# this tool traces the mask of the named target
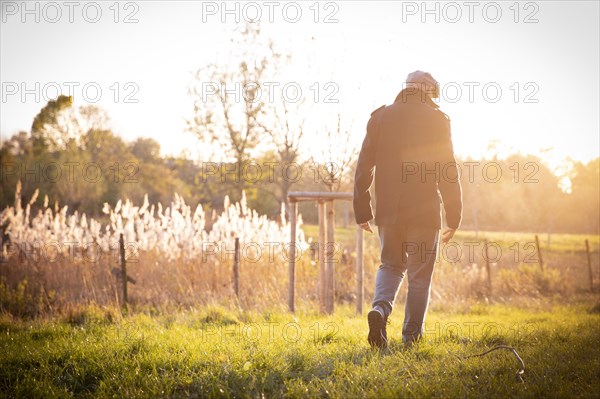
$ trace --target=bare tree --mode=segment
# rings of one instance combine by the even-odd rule
[[[291,52],[277,50],[273,40],[264,38],[257,24],[248,24],[236,35],[234,48],[240,49],[235,62],[225,65],[210,64],[196,73],[196,84],[191,93],[195,96],[194,109],[194,119],[188,122],[188,128],[198,136],[202,142],[215,144],[227,158],[237,164],[238,182],[237,189],[239,195],[246,185],[241,176],[244,163],[249,161],[252,155],[258,156],[261,150],[274,149],[274,166],[277,170],[272,181],[267,185],[254,186],[264,194],[272,196],[279,202],[287,203],[287,196],[295,176],[286,176],[286,171],[293,172],[300,155],[300,146],[304,136],[307,111],[304,99],[298,101],[285,98],[283,93],[273,94],[273,87],[278,86],[291,62]],[[241,98],[235,98],[231,91],[236,83],[242,91]],[[272,189],[271,183],[275,183],[276,190]],[[267,80],[273,85],[267,87]],[[268,136],[268,140],[261,139]]]
[[[347,127],[343,125],[341,114],[337,113],[337,124],[334,128],[328,126],[325,130],[325,136],[323,141],[319,143],[320,150],[318,154],[323,163],[319,164],[315,158],[315,153],[312,157],[313,162],[318,171],[319,180],[326,186],[329,191],[339,191],[342,184],[350,178],[350,166],[357,157],[359,150],[356,144],[351,141],[352,122]]]
[[[242,165],[250,159],[253,151],[260,142],[260,136],[263,130],[256,119],[265,103],[259,85],[268,68],[273,44],[269,41],[265,42],[260,35],[259,25],[249,23],[232,39],[231,54],[233,61],[223,65],[211,64],[199,69],[195,75],[195,84],[189,91],[194,97],[194,118],[188,121],[188,130],[197,135],[201,142],[208,144],[216,144],[227,161],[233,161],[236,166],[236,177],[235,186],[239,198],[245,185],[242,175]]]
[[[306,119],[307,114],[304,99],[297,102],[291,102],[282,96],[276,101],[264,108],[259,123],[269,137],[272,145],[275,150],[278,173],[275,174],[275,182],[278,187],[278,200],[288,205],[287,196],[295,178],[292,174],[296,172],[296,168],[302,168],[299,162],[302,142],[305,133]]]

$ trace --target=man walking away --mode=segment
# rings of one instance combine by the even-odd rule
[[[382,348],[387,346],[387,320],[393,309],[395,300],[404,277],[408,274],[408,289],[402,335],[404,345],[409,346],[422,337],[424,322],[429,300],[431,279],[438,248],[439,234],[441,227],[441,203],[443,203],[448,227],[442,234],[444,244],[452,238],[461,221],[462,209],[462,192],[451,139],[450,120],[431,99],[439,97],[439,84],[428,72],[416,71],[408,75],[405,88],[399,93],[393,104],[381,107],[373,112],[369,121],[356,168],[353,203],[356,221],[364,230],[372,232],[369,222],[373,217],[369,188],[375,179],[375,223],[378,227],[381,246],[381,264],[377,271],[373,307],[368,316],[369,332],[368,341],[372,347]]]

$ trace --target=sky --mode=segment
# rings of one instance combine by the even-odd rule
[[[260,19],[262,32],[292,54],[292,60],[278,84],[294,83],[312,103],[307,147],[319,146],[323,129],[335,122],[338,112],[350,128],[351,140],[360,146],[371,111],[382,105],[392,103],[408,73],[417,70],[429,71],[441,85],[440,108],[451,117],[455,151],[459,156],[485,156],[489,143],[495,141],[502,151],[542,154],[555,164],[568,157],[585,162],[599,156],[600,138],[599,110],[600,62],[599,1],[479,2],[390,2],[360,1],[336,2],[201,2],[182,1],[90,2],[1,2],[0,75],[3,96],[0,105],[0,132],[4,140],[20,130],[28,130],[36,113],[60,92],[74,95],[75,105],[97,104],[108,112],[113,130],[128,141],[140,136],[151,137],[160,142],[163,154],[211,157],[193,134],[186,130],[186,119],[191,119],[194,99],[189,94],[194,71],[212,62],[227,66],[235,29],[243,21]]]

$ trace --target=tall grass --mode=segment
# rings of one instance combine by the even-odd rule
[[[283,209],[278,220],[271,220],[248,207],[244,196],[240,202],[232,203],[225,196],[223,212],[217,217],[210,230],[206,230],[206,216],[200,204],[193,212],[181,196],[175,194],[172,203],[164,209],[161,203],[149,205],[146,195],[143,205],[136,206],[128,200],[120,201],[113,207],[105,203],[103,209],[109,222],[104,225],[77,212],[69,214],[67,207],[49,208],[47,196],[36,215],[32,216],[32,208],[37,199],[37,191],[25,207],[21,206],[19,184],[14,206],[3,209],[0,220],[10,241],[2,244],[2,268],[0,272],[0,306],[14,313],[29,314],[72,303],[116,304],[119,300],[119,236],[124,235],[128,273],[137,282],[130,290],[130,302],[158,306],[173,304],[186,305],[215,302],[232,302],[231,265],[233,261],[234,239],[239,238],[242,259],[240,287],[240,305],[278,304],[283,301],[290,237],[290,229]],[[308,248],[303,231],[298,229],[296,243],[300,253]],[[299,262],[299,274],[303,273],[303,263]],[[297,224],[303,224],[300,216]]]
[[[193,211],[177,193],[169,205],[149,204],[147,198],[138,206],[127,200],[103,207],[107,222],[102,223],[77,212],[69,213],[67,207],[49,207],[47,197],[33,215],[37,192],[25,207],[21,207],[20,193],[18,189],[15,204],[1,211],[0,225],[5,225],[10,242],[3,243],[0,273],[0,310],[19,316],[33,316],[82,304],[121,305],[121,287],[118,242],[120,234],[124,234],[128,273],[137,283],[129,285],[129,302],[139,308],[160,309],[211,304],[257,309],[284,308],[286,303],[288,272],[287,266],[290,232],[283,210],[278,220],[270,220],[248,207],[244,198],[237,204],[224,197],[224,209],[207,229],[207,218],[201,205]],[[556,236],[550,248],[544,246],[545,270],[539,268],[535,254],[524,236],[505,234],[488,237],[504,254],[490,265],[492,283],[490,288],[485,262],[481,254],[482,246],[477,246],[472,257],[467,255],[467,243],[480,242],[468,232],[460,232],[454,241],[464,254],[456,261],[452,248],[440,247],[432,288],[432,306],[478,301],[508,302],[527,298],[568,297],[589,292],[586,254],[577,245],[583,246],[583,237]],[[315,225],[297,229],[298,250],[296,287],[298,306],[316,308],[318,286],[317,253],[309,250],[317,235]],[[341,228],[336,230],[335,273],[335,299],[338,304],[355,302],[355,230]],[[379,264],[379,244],[377,234],[365,234],[365,301],[372,299],[375,275]],[[239,297],[234,294],[232,263],[235,237],[239,237],[241,252],[239,279]],[[589,237],[592,249],[592,267],[598,288],[598,237]],[[403,283],[397,302],[403,304],[407,287]]]

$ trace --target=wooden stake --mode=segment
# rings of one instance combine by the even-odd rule
[[[590,286],[590,291],[593,291],[594,286],[593,283],[593,274],[591,261],[591,257],[588,238],[585,241],[587,258]]]
[[[234,290],[235,294],[239,299],[239,238],[235,236],[235,246],[233,270],[234,286]]]
[[[124,236],[121,232],[119,240],[120,256],[121,269],[121,273],[123,288],[123,306],[127,308],[128,301],[128,297],[127,284],[128,284],[127,271],[125,253]]]
[[[295,277],[296,237],[297,202],[290,200],[289,203],[289,211],[290,233],[289,262],[288,275],[289,275],[288,282],[288,307],[291,312],[295,312]]]
[[[326,221],[325,216],[325,203],[319,200],[318,206],[319,233],[318,240],[318,256],[319,278],[319,294],[320,308],[322,312],[326,312],[326,275],[325,252]]]
[[[327,313],[332,314],[334,310],[334,288],[335,284],[334,277],[334,273],[335,269],[334,265],[335,241],[335,235],[334,228],[335,230],[333,201],[329,200],[326,204],[326,227],[327,231],[326,258],[326,309]]]
[[[542,271],[543,273],[544,269],[542,254],[539,242],[539,238],[538,235],[535,235],[535,239],[537,251],[538,259],[541,271]]]
[[[484,240],[484,249],[487,278],[488,290],[488,295],[491,296],[492,292],[492,286],[491,271],[489,258],[488,249],[488,242],[487,238],[485,239]]]
[[[362,315],[363,311],[364,291],[364,270],[363,257],[364,247],[363,243],[364,233],[363,229],[359,226],[357,226],[356,243],[356,274],[357,272],[356,281],[356,310],[357,314]]]

